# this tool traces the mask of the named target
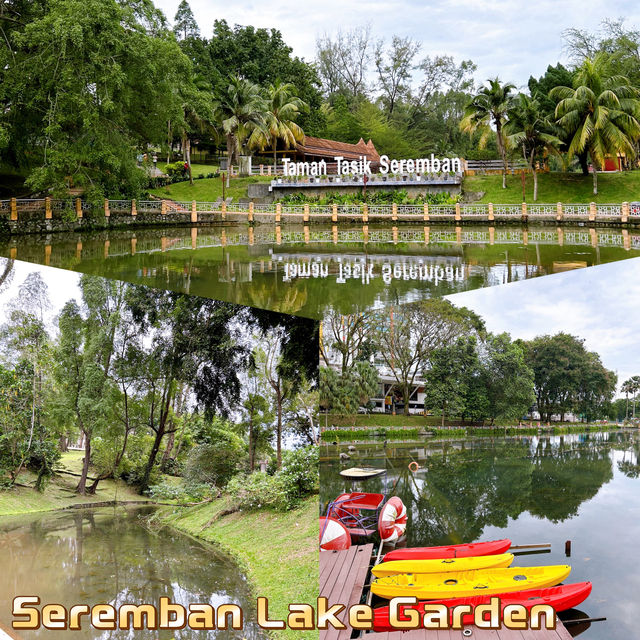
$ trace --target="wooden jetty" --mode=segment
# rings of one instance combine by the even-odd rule
[[[372,562],[373,544],[355,545],[344,551],[320,551],[320,595],[327,598],[330,605],[338,603],[346,605],[346,609],[336,616],[348,627],[342,630],[332,628],[320,631],[320,640],[351,640],[358,632],[349,627],[347,612],[350,606],[364,602],[363,597],[370,574],[369,570]],[[363,633],[360,637],[364,640],[571,640],[571,636],[559,619],[555,630],[542,629],[512,630],[504,628],[497,630],[481,629],[474,626],[467,627],[463,630],[444,629],[440,630],[420,630]]]

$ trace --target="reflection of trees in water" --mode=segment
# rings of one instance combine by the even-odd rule
[[[625,445],[625,434],[594,434],[582,436],[569,436],[484,439],[432,443],[418,447],[430,449],[420,462],[422,469],[415,475],[406,468],[412,458],[404,448],[405,457],[387,457],[390,487],[397,480],[395,492],[409,509],[408,545],[460,543],[477,539],[487,526],[506,528],[509,518],[515,519],[524,512],[558,523],[576,515],[581,504],[596,495],[601,486],[614,478],[610,452],[612,447]],[[337,465],[331,464],[322,468],[321,485],[324,500],[334,497],[345,488],[338,475]],[[363,455],[371,455],[368,446],[365,454],[349,461],[349,465],[370,463],[380,467],[383,460],[366,459]],[[377,479],[365,482],[366,491],[381,490],[384,480]]]
[[[139,524],[140,511],[82,511],[54,516],[49,514],[24,527],[14,529],[2,537],[4,556],[9,564],[0,581],[0,596],[8,601],[16,594],[38,594],[43,602],[60,602],[68,606],[81,603],[92,604],[106,601],[116,607],[126,603],[143,603],[156,604],[163,595],[186,607],[189,603],[208,602],[215,606],[225,603],[241,604],[245,612],[245,629],[241,632],[210,632],[210,636],[258,638],[263,637],[254,620],[255,605],[245,578],[233,562],[192,539],[169,529],[153,531]],[[205,632],[169,631],[167,638],[205,637]],[[133,637],[133,632],[113,631],[99,636],[118,638]],[[135,637],[158,638],[158,632],[135,632]],[[79,638],[94,637],[95,631],[79,632]]]

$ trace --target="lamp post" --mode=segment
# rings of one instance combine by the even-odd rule
[[[225,193],[226,181],[226,177],[225,173],[221,173],[222,189],[222,198],[224,202],[225,200]]]

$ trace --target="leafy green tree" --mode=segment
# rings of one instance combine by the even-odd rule
[[[503,163],[503,188],[506,188],[506,175],[508,170],[506,141],[503,130],[513,97],[512,92],[516,87],[509,83],[502,84],[498,77],[488,80],[488,84],[481,87],[475,96],[473,96],[465,111],[465,115],[460,124],[462,130],[471,134],[478,130],[481,130],[480,147],[484,145],[494,129],[499,153]]]
[[[33,167],[26,184],[35,191],[51,189],[62,195],[72,186],[83,187],[90,196],[137,196],[148,179],[145,172],[136,166],[135,149],[162,142],[165,136],[167,116],[175,110],[173,87],[191,75],[190,64],[150,3],[130,3],[113,0],[52,0],[23,27],[13,32],[9,60],[0,73],[0,126],[8,139],[8,147],[19,164]]]
[[[405,415],[409,415],[409,399],[416,377],[428,368],[430,357],[436,350],[454,342],[457,338],[471,332],[484,332],[483,322],[477,315],[465,308],[457,308],[446,300],[434,298],[423,302],[406,304],[398,308],[392,308],[376,314],[375,321],[375,340],[382,358],[395,379],[395,386],[402,395]]]
[[[534,384],[534,373],[525,360],[525,354],[520,344],[512,342],[509,334],[503,333],[496,335],[489,335],[484,344],[483,370],[482,381],[485,386],[488,403],[488,415],[493,422],[497,418],[512,420],[518,419],[528,412],[535,401]]]
[[[444,428],[446,416],[461,415],[465,409],[465,402],[470,381],[477,370],[478,362],[476,339],[472,336],[458,337],[454,342],[434,350],[429,359],[429,368],[425,373],[425,407],[434,408],[441,416],[441,423]]]
[[[521,93],[514,101],[508,112],[508,121],[505,126],[505,130],[510,146],[521,149],[524,158],[533,176],[533,200],[537,202],[538,185],[537,162],[542,160],[545,154],[557,152],[563,141],[556,135],[554,135],[552,125],[544,116],[537,100]]]
[[[198,38],[200,34],[199,28],[197,22],[190,6],[187,0],[181,0],[174,18],[174,25],[173,29],[178,39],[183,40],[190,38]]]
[[[609,57],[603,53],[599,53],[592,59],[586,59],[575,74],[572,87],[564,86],[554,87],[549,96],[559,100],[556,110],[557,123],[564,129],[569,137],[568,158],[586,151],[591,159],[593,178],[593,194],[597,195],[597,173],[608,155],[626,154],[630,158],[635,157],[636,152],[634,143],[640,136],[640,90],[630,84],[629,80],[623,76],[611,75]]]
[[[598,354],[591,352],[587,354],[587,360],[577,393],[577,409],[581,413],[583,421],[588,422],[598,418],[606,417],[616,389],[617,375],[613,372],[606,369],[603,365]]]
[[[139,365],[139,391],[147,400],[149,411],[147,424],[153,435],[153,444],[149,453],[140,485],[141,492],[147,489],[164,437],[178,428],[174,421],[176,398],[182,384],[190,384],[198,403],[209,417],[215,415],[227,415],[240,399],[240,385],[238,374],[244,363],[247,349],[236,341],[232,322],[237,321],[239,309],[232,305],[211,300],[138,286],[129,286],[125,302],[137,329],[148,337],[146,342],[141,344],[135,358]]]

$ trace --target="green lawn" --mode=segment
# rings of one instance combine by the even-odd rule
[[[0,515],[4,515],[46,511],[61,509],[77,504],[86,504],[116,500],[125,501],[147,501],[147,497],[139,495],[134,488],[127,486],[123,481],[104,480],[99,483],[97,493],[91,496],[80,496],[74,493],[74,489],[78,482],[78,477],[65,474],[57,474],[42,493],[32,488],[36,477],[33,473],[26,471],[20,474],[18,481],[22,486],[5,489],[0,489]],[[83,451],[70,451],[63,454],[57,468],[77,473],[81,471]]]
[[[175,183],[166,187],[161,187],[150,190],[152,194],[158,197],[181,201],[188,201],[192,200],[210,202],[222,197],[222,180],[220,177],[207,179],[195,180],[192,186],[188,181]],[[239,198],[247,197],[247,186],[251,183],[263,181],[270,181],[272,177],[264,176],[254,176],[250,177],[240,177],[231,179],[230,187],[225,190],[225,197],[232,197],[237,202]],[[198,173],[194,170],[194,176]]]
[[[310,603],[315,606],[319,585],[318,538],[318,496],[312,496],[306,500],[300,508],[284,513],[265,511],[235,513],[218,518],[218,514],[230,505],[225,499],[199,506],[173,511],[166,510],[162,517],[171,526],[207,541],[219,544],[233,556],[247,573],[256,595],[268,597],[270,618],[286,619],[289,603]],[[319,636],[317,631],[304,632],[287,630],[273,632],[272,637],[280,639],[309,638]]]
[[[586,203],[590,202],[615,203],[640,200],[640,170],[626,172],[598,174],[598,196],[593,196],[593,175],[584,176],[580,173],[554,173],[538,174],[538,203]],[[522,202],[521,175],[507,175],[507,188],[502,190],[502,175],[496,175],[465,177],[463,185],[463,190],[477,192],[486,192],[480,203],[510,204]],[[526,202],[533,203],[533,179],[531,175],[526,175]]]

